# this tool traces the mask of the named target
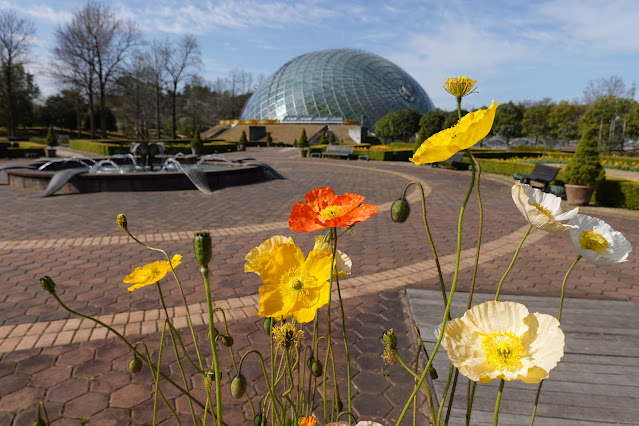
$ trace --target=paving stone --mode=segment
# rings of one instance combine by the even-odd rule
[[[89,385],[86,379],[69,379],[49,388],[47,392],[47,399],[51,401],[66,402],[71,400],[78,396],[87,392]]]
[[[27,374],[14,373],[4,377],[0,378],[0,397],[11,393],[28,385],[31,377]]]
[[[111,407],[122,408],[130,408],[142,403],[152,397],[150,385],[133,384],[129,384],[111,393],[110,399],[109,403]]]
[[[28,386],[6,395],[0,400],[0,411],[20,411],[24,410],[40,401],[44,395],[45,391],[43,388],[39,388]]]
[[[76,398],[65,404],[64,413],[65,418],[89,418],[94,414],[107,408],[108,404],[108,395],[97,393],[86,393]]]

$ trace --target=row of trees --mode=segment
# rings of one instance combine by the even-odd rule
[[[548,98],[535,102],[503,103],[498,106],[492,131],[492,135],[501,137],[507,144],[514,138],[524,137],[533,139],[535,145],[544,145],[549,146],[564,145],[576,140],[584,129],[594,127],[598,128],[598,138],[600,150],[607,151],[623,149],[626,139],[639,137],[639,103],[634,100],[634,86],[628,89],[621,78],[614,76],[591,81],[585,89],[583,103],[563,101],[555,103]],[[455,124],[458,119],[458,111],[447,112],[436,108],[423,116],[413,110],[405,110],[389,113],[376,122],[375,131],[379,137],[408,141],[417,133],[417,140],[422,141],[434,134]]]
[[[196,74],[202,64],[200,48],[195,37],[186,35],[179,39],[145,42],[136,23],[116,16],[108,6],[93,0],[89,0],[86,5],[74,12],[71,21],[62,25],[55,30],[49,77],[57,82],[62,89],[58,94],[38,103],[39,90],[33,82],[33,76],[25,71],[24,66],[28,59],[35,26],[30,20],[19,17],[13,11],[0,11],[0,122],[6,123],[10,137],[15,136],[17,124],[53,125],[77,129],[86,120],[86,127],[92,137],[97,137],[98,129],[102,138],[107,137],[107,130],[112,130],[115,115],[120,126],[137,135],[148,135],[153,128],[157,137],[169,130],[171,138],[176,138],[180,121],[187,121],[193,130],[197,125],[206,126],[214,123],[220,118],[236,118],[256,83],[251,74],[241,70],[232,70],[227,77],[221,77],[211,84],[205,82]]]

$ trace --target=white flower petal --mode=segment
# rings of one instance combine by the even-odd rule
[[[513,186],[511,191],[513,200],[516,206],[530,224],[539,229],[549,232],[561,232],[573,227],[559,222],[562,220],[567,220],[575,216],[577,213],[576,209],[565,214],[561,214],[561,199],[553,194],[543,192],[526,184],[516,182]],[[547,215],[531,203],[537,204],[544,209],[551,213],[551,216]]]
[[[624,237],[622,233],[613,230],[611,226],[601,219],[580,214],[568,222],[569,225],[574,225],[577,227],[570,230],[570,237],[577,252],[586,259],[594,263],[601,265],[611,265],[627,261],[628,256],[632,249],[631,243]],[[581,243],[580,238],[585,231],[592,231],[600,235],[608,242],[608,247],[600,251],[596,251],[581,247]]]

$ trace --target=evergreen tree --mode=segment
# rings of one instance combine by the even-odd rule
[[[597,141],[598,127],[592,126],[583,131],[581,139],[578,145],[577,150],[568,164],[564,172],[564,178],[568,184],[592,186],[596,186],[600,183],[605,180],[605,172],[599,160],[599,152],[597,146]]]
[[[304,127],[301,133],[300,138],[298,142],[298,146],[301,147],[308,147],[308,140],[305,128]]]

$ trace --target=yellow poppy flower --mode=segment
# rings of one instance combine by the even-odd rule
[[[126,276],[123,281],[124,283],[135,284],[127,289],[131,291],[155,283],[162,279],[167,273],[171,271],[171,266],[176,267],[181,263],[182,256],[176,253],[171,260],[171,264],[167,261],[157,261],[144,266],[135,268],[132,273]]]
[[[493,101],[491,105],[488,109],[481,109],[467,114],[456,124],[452,127],[435,134],[423,142],[410,160],[412,162],[419,165],[437,162],[446,160],[459,151],[469,148],[488,135],[492,127],[495,116],[495,111],[498,105]]]
[[[351,274],[352,262],[349,256],[337,249],[336,258],[336,268],[339,278]],[[332,254],[332,249],[330,243],[324,242],[322,236],[316,236],[315,241],[314,249],[318,249]]]
[[[476,91],[475,85],[478,81],[469,78],[466,76],[457,76],[459,77],[449,78],[445,81],[444,88],[447,92],[458,98],[463,97]]]
[[[305,259],[301,249],[292,243],[276,245],[270,252],[260,272],[260,276],[264,285],[259,288],[260,298],[260,306],[259,315],[264,317],[287,318],[293,315],[298,322],[308,322],[314,319],[317,310],[328,303],[330,292],[331,261],[333,256],[329,253],[314,248]]]
[[[275,246],[282,244],[293,243],[292,238],[280,235],[276,235],[268,239],[258,246],[250,251],[245,257],[246,262],[245,267],[245,272],[253,272],[259,275],[262,268],[263,264],[267,259],[269,254]]]
[[[513,200],[517,208],[524,216],[530,224],[539,229],[549,232],[561,232],[576,227],[575,225],[567,225],[559,222],[563,220],[569,220],[578,215],[578,207],[562,214],[561,203],[561,198],[549,193],[545,193],[527,184],[516,182],[511,191]]]
[[[570,232],[571,239],[578,253],[591,262],[602,265],[610,265],[627,261],[628,255],[632,250],[632,246],[622,233],[615,231],[611,226],[601,219],[584,215],[578,215],[568,223],[575,226]]]
[[[460,318],[456,318],[446,325],[441,345],[447,352],[451,363],[465,376],[471,380],[486,383],[498,378],[508,381],[521,380],[527,383],[537,383],[548,377],[550,369],[554,368],[564,354],[564,334],[559,327],[559,321],[551,315],[536,313],[529,313],[524,305],[512,302],[489,301],[471,308]]]

